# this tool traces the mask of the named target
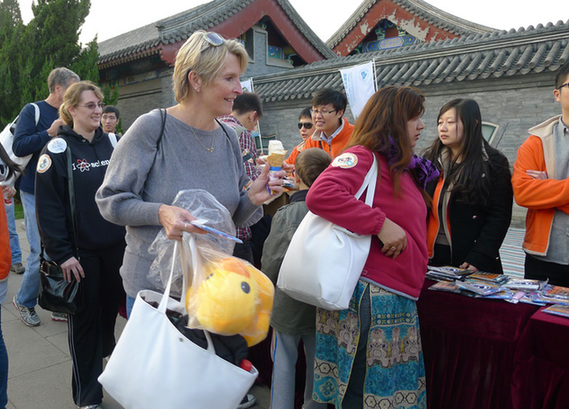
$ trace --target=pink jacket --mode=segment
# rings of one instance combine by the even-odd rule
[[[307,196],[307,206],[312,212],[340,226],[362,235],[372,235],[371,249],[361,277],[366,278],[394,292],[412,299],[418,299],[425,276],[428,259],[426,239],[426,230],[427,209],[420,191],[408,173],[404,173],[400,180],[400,191],[398,196],[394,197],[393,185],[385,156],[376,154],[380,169],[380,179],[377,184],[372,208],[366,205],[364,196],[358,200],[354,196],[361,185],[373,162],[372,152],[360,146],[347,149],[339,158],[343,158],[347,155],[353,155],[352,161],[343,162],[344,166],[340,166],[338,159],[322,173],[311,187]],[[381,251],[381,244],[377,236],[387,217],[404,229],[407,235],[407,248],[395,259],[385,256]]]

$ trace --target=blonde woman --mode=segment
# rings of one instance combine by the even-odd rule
[[[64,95],[59,115],[66,124],[59,128],[58,135],[46,145],[38,161],[36,177],[36,212],[41,240],[50,259],[60,264],[67,281],[76,280],[83,286],[84,307],[81,311],[68,317],[68,335],[70,351],[73,363],[72,382],[73,400],[79,408],[98,409],[103,397],[102,387],[97,380],[103,369],[103,357],[110,355],[115,345],[114,330],[116,318],[123,293],[119,272],[125,248],[125,228],[108,222],[101,216],[94,199],[95,192],[102,183],[113,148],[108,137],[100,127],[103,93],[94,83],[83,81],[71,85]],[[67,149],[71,154],[74,189],[77,236],[73,233],[71,207],[68,194]]]
[[[252,225],[263,216],[261,204],[271,196],[269,190],[279,193],[282,188],[282,180],[268,178],[268,168],[246,189],[250,181],[244,170],[240,147],[234,130],[218,121],[216,117],[231,114],[234,98],[242,93],[239,78],[247,66],[248,56],[243,46],[235,40],[225,40],[216,33],[196,31],[178,51],[173,77],[176,105],[167,109],[163,132],[161,111],[154,110],[139,117],[124,135],[116,149],[103,185],[97,193],[97,202],[104,217],[114,223],[127,226],[127,247],[121,274],[127,295],[127,314],[131,311],[137,291],[144,289],[160,290],[147,278],[153,258],[147,251],[159,230],[164,227],[169,238],[180,240],[183,231],[201,232],[189,223],[194,217],[189,211],[170,205],[178,192],[187,189],[205,189],[228,209],[237,227]]]

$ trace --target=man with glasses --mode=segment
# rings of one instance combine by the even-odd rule
[[[331,89],[322,89],[314,94],[312,101],[312,123],[314,124],[315,130],[311,137],[306,140],[304,148],[318,147],[324,150],[334,158],[339,155],[343,151],[353,132],[353,126],[343,117],[347,104],[347,99],[345,95],[338,91]]]
[[[35,114],[35,109],[32,104],[28,104],[21,110],[14,135],[13,152],[19,156],[33,155],[20,179],[20,194],[24,212],[25,225],[27,237],[30,247],[30,252],[20,289],[13,299],[13,303],[18,311],[21,321],[26,325],[31,327],[40,325],[40,320],[35,310],[40,284],[39,266],[40,262],[40,239],[35,211],[35,176],[39,155],[42,149],[50,139],[56,136],[59,126],[64,124],[59,117],[59,108],[62,103],[64,94],[68,86],[80,80],[76,73],[66,68],[60,67],[52,70],[48,77],[49,96],[45,100],[34,103],[39,107],[40,115],[39,120],[36,125]],[[52,319],[58,321],[66,321],[66,316],[58,313],[52,313]]]
[[[523,246],[526,253],[525,266],[525,278],[543,280],[548,279],[550,284],[569,287],[569,241],[566,233],[569,229],[569,195],[567,194],[569,186],[569,63],[565,63],[557,72],[553,94],[556,101],[560,103],[562,113],[530,129],[531,136],[520,146],[513,168],[512,183],[516,202],[521,206],[528,208],[526,219],[526,230]]]

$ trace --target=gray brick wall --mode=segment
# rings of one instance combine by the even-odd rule
[[[483,80],[449,84],[438,84],[420,88],[426,97],[426,111],[423,119],[426,125],[416,149],[418,154],[437,137],[436,117],[441,106],[455,98],[471,98],[479,102],[483,120],[500,126],[493,140],[493,145],[503,152],[508,159],[511,167],[516,159],[517,149],[529,135],[527,129],[551,117],[560,113],[560,107],[553,97],[554,73],[540,75],[512,78],[505,80],[490,78]],[[299,112],[304,106],[310,106],[310,99],[264,104],[265,115],[259,124],[264,135],[275,134],[283,143],[288,150],[293,147],[301,140],[296,125]],[[523,227],[526,210],[514,204],[512,226]],[[350,109],[345,116],[352,122]]]

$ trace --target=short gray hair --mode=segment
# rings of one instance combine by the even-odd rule
[[[48,83],[49,93],[54,93],[56,85],[60,85],[64,87],[68,86],[70,80],[74,79],[77,83],[80,79],[78,75],[69,69],[64,67],[60,67],[53,69],[50,73],[48,77]]]

